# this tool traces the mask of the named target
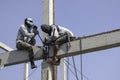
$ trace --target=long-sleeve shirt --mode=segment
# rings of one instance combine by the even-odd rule
[[[67,33],[69,36],[73,37],[74,36],[72,32],[73,31],[71,31],[68,29],[64,27],[57,25],[52,25],[52,29],[51,36],[59,37],[59,35]]]
[[[74,34],[72,33],[73,32],[68,29],[64,27],[57,25],[51,25],[52,28],[51,35],[46,35],[45,39],[46,37],[46,40],[50,41],[54,35],[54,38],[58,38],[59,36],[63,34],[63,36],[66,32],[70,37],[74,37]]]
[[[21,42],[19,41],[28,42],[28,40],[34,36],[36,34],[32,33],[31,34],[31,29],[28,29],[25,25],[21,25],[21,27],[19,29],[17,36],[16,42]]]

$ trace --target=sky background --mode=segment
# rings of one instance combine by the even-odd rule
[[[80,37],[94,34],[112,30],[120,28],[120,0],[55,0],[55,23],[59,25],[64,26],[69,29],[73,32],[75,36]],[[14,49],[16,49],[15,45],[17,45],[15,43],[17,32],[21,24],[23,24],[26,17],[31,17],[36,25],[37,25],[40,32],[41,32],[40,27],[42,23],[42,0],[0,0],[0,41],[6,44]],[[86,54],[83,55],[83,74],[87,77],[84,77],[84,80],[120,80],[120,48],[118,47],[101,51],[98,51]],[[3,68],[5,69],[0,70],[0,80],[23,80],[23,73],[24,69],[23,64],[12,66]],[[29,69],[29,80],[41,80],[41,61],[36,61],[36,63],[38,67],[36,70],[33,70]],[[75,56],[75,60],[77,65],[77,69],[81,70],[80,69],[80,56]],[[70,72],[69,73],[69,80],[76,80],[75,76]],[[42,45],[38,37],[37,38],[37,45]],[[80,80],[80,75],[78,72],[79,80]],[[59,80],[61,80],[59,74],[58,76]],[[72,66],[71,67],[72,71],[74,72]],[[0,49],[1,53],[4,51]],[[72,64],[72,60],[71,63]]]

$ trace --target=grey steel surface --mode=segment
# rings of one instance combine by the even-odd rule
[[[66,43],[62,45],[59,49],[57,54],[59,58],[60,56],[61,58],[71,56],[82,54],[83,54],[91,52],[96,51],[107,49],[120,46],[120,29],[116,29],[118,30],[114,30],[110,31],[97,34],[83,37],[76,39],[78,40],[72,41],[70,42],[71,46],[70,46]],[[29,60],[28,56],[28,52],[26,51],[22,51],[14,50],[14,51],[2,53],[0,54],[1,64],[5,64],[3,65],[8,66],[18,64],[25,62],[28,62]],[[42,59],[42,55],[43,53],[41,48],[35,47],[34,46],[35,59],[38,60]],[[52,49],[51,51],[50,49],[51,53],[53,53]]]

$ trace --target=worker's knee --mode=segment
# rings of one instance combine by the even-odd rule
[[[32,45],[29,44],[25,42],[17,42],[16,44],[16,48],[19,50],[31,50],[32,49]]]
[[[60,45],[64,43],[68,42],[68,37],[69,36],[65,35],[56,40],[56,44]]]
[[[18,50],[22,50],[22,47],[20,42],[18,42],[17,44],[16,42],[16,47]]]

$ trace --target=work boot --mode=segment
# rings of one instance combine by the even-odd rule
[[[30,49],[29,52],[29,58],[31,65],[31,69],[36,68],[38,67],[34,64],[34,54],[32,49]]]
[[[60,63],[60,60],[62,59],[55,57],[55,60],[52,61],[52,64],[57,65],[61,64]]]
[[[54,65],[60,65],[60,60],[62,59],[58,58],[54,63]]]
[[[37,68],[37,66],[33,63],[35,62],[31,61],[31,69]]]

